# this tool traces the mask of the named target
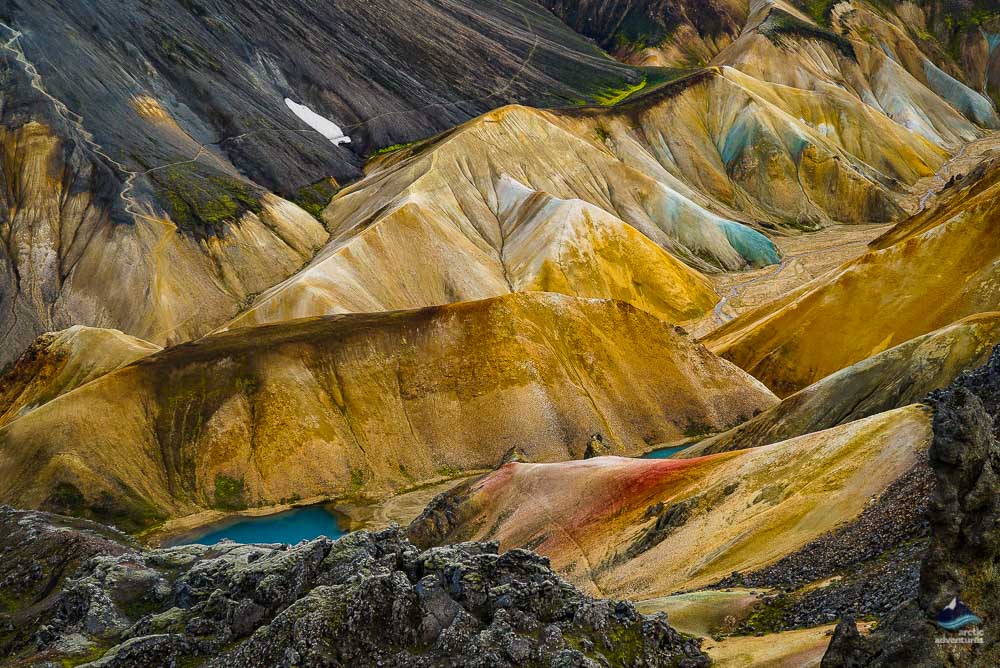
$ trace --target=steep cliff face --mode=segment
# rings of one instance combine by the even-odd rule
[[[519,447],[534,460],[580,459],[595,440],[609,453],[638,453],[659,442],[677,440],[690,430],[727,428],[776,403],[769,390],[651,315],[621,303],[533,293],[412,312],[341,316],[231,331],[165,350],[63,395],[0,428],[0,500],[26,506],[42,506],[109,519],[130,527],[211,507],[227,508],[274,504],[284,499],[355,493],[384,494],[445,474],[493,467],[511,447]]]
[[[1000,347],[986,365],[959,378],[952,386],[929,397],[934,410],[934,436],[929,458],[935,473],[936,485],[930,516],[932,535],[931,546],[922,565],[919,596],[896,609],[867,637],[861,637],[851,619],[841,622],[823,662],[824,668],[847,666],[927,666],[954,665],[983,667],[996,665],[1000,658],[998,635],[1000,612],[1000,582],[996,576],[1000,560],[1000,538],[997,528],[1000,517],[1000,504],[996,491],[1000,485],[1000,421]],[[936,627],[934,620],[955,599],[959,599],[981,619],[979,642],[961,642],[959,634]],[[937,642],[938,638],[951,638],[959,642]]]
[[[322,538],[293,546],[198,545],[149,551],[138,548],[127,537],[90,522],[4,507],[0,509],[0,548],[5,556],[0,566],[0,653],[14,665],[89,665],[110,668],[149,668],[187,664],[234,668],[357,666],[431,667],[610,666],[621,668],[674,665],[698,668],[709,665],[697,642],[682,636],[669,626],[664,615],[639,615],[631,603],[590,598],[553,574],[545,559],[524,551],[499,555],[495,543],[473,543],[425,551],[417,550],[395,528],[377,533],[359,532],[335,542]]]

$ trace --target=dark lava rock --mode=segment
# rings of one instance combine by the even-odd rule
[[[604,456],[611,454],[609,447],[605,442],[601,434],[593,434],[586,447],[583,458],[588,459]]]
[[[626,551],[626,557],[631,559],[659,544],[677,529],[686,523],[694,510],[701,502],[701,497],[695,496],[671,505],[664,509],[660,503],[661,508],[653,507],[647,510],[646,516],[648,520],[655,514],[656,520]]]
[[[918,595],[893,610],[867,638],[859,634],[852,619],[841,621],[823,661],[824,668],[864,666],[1000,666],[1000,490],[1000,347],[996,348],[986,366],[961,376],[948,388],[933,393],[928,399],[934,410],[934,437],[929,458],[937,481],[930,512],[931,542],[921,570]],[[948,632],[937,627],[933,621],[940,611],[957,597],[983,619],[977,635],[969,631]]]
[[[601,666],[708,666],[697,642],[674,632],[663,615],[643,616],[629,603],[590,598],[551,572],[547,559],[522,549],[499,554],[497,543],[467,543],[420,551],[395,527],[375,533],[361,531],[335,541],[322,538],[294,545],[192,545],[146,551],[125,537],[95,523],[5,507],[0,509],[0,654],[4,665],[80,665],[133,668],[187,665],[227,667],[504,666],[596,667]]]
[[[475,476],[438,495],[431,500],[418,517],[413,520],[406,530],[408,539],[414,544],[423,549],[463,541],[458,528],[463,526],[469,512],[468,500],[472,488],[481,478]]]

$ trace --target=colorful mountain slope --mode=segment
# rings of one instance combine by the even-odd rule
[[[411,312],[329,317],[225,333],[165,350],[89,383],[38,408],[0,429],[0,501],[110,518],[127,526],[210,507],[228,508],[277,503],[283,499],[354,493],[376,495],[455,471],[492,467],[515,446],[536,461],[579,458],[589,451],[637,454],[655,443],[680,438],[687,431],[729,427],[777,402],[757,381],[648,314],[621,303],[534,293]]]
[[[114,222],[111,211],[116,201],[108,169],[90,162],[84,142],[60,138],[52,126],[23,118],[21,106],[3,107],[3,123],[18,127],[0,127],[3,167],[0,173],[0,282],[0,365],[12,361],[40,334],[78,324],[110,326],[159,344],[181,341],[203,334],[237,312],[245,296],[269,287],[301,267],[328,236],[320,222],[290,202],[250,186],[233,174],[212,176],[227,193],[215,206],[201,200],[202,193],[194,190],[186,219],[149,212],[128,200],[136,219],[128,223]],[[189,181],[191,166],[180,167],[169,178]],[[11,69],[16,86],[33,89]]]
[[[550,558],[554,568],[578,586],[635,598],[648,598],[705,586],[739,570],[756,569],[778,559],[860,513],[871,496],[879,493],[926,455],[931,428],[925,408],[911,406],[773,445],[685,460],[630,459],[610,457],[555,464],[508,464],[477,481],[463,485],[430,506],[409,528],[416,541],[425,544],[479,538],[500,539],[502,549],[529,547]]]
[[[715,63],[731,65],[758,79],[801,89],[829,92],[839,97],[849,96],[935,143],[954,146],[975,136],[977,126],[1000,128],[1000,121],[988,100],[935,66],[909,36],[864,3],[840,3],[830,25],[818,22],[785,3],[764,1],[755,3],[748,27],[733,44],[717,56]],[[937,79],[926,74],[932,67],[946,83],[936,84]]]
[[[980,312],[996,311],[1000,306],[1000,238],[995,233],[995,223],[1000,217],[1000,163],[994,162],[979,181],[948,196],[940,205],[887,234],[874,250],[789,295],[744,314],[705,337],[708,347],[752,373],[780,396],[787,396],[830,374],[908,340]]]
[[[301,268],[328,238],[322,226],[291,201],[318,213],[342,183],[359,178],[365,156],[382,147],[429,136],[506,102],[560,105],[595,101],[642,82],[642,72],[618,63],[529,0],[479,2],[472,6],[447,0],[322,2],[312,0],[250,5],[232,0],[161,0],[139,4],[114,0],[44,0],[9,4],[0,11],[0,58],[6,75],[0,121],[0,221],[0,365],[13,360],[40,334],[78,324],[116,328],[162,345],[199,337],[234,316],[248,296],[257,294]],[[333,142],[314,126],[317,118],[347,135]],[[285,102],[306,106],[315,121],[307,121]]]
[[[974,0],[958,3],[941,0],[919,0],[915,2],[887,3],[827,3],[827,11],[818,20],[838,27],[840,31],[877,46],[914,76],[979,124],[996,127],[996,112],[990,105],[990,96],[995,101],[1000,84],[996,36],[1000,31],[1000,7],[989,0]]]
[[[808,229],[834,222],[889,222],[901,216],[897,200],[908,184],[935,172],[948,154],[847,93],[793,88],[760,80],[727,66],[708,70],[612,111],[590,110],[563,113],[565,117],[585,120],[577,134],[611,138],[605,142],[624,162],[663,180],[681,181],[712,209],[726,212],[731,217],[772,231],[776,225]],[[972,126],[955,114],[955,118],[975,135]],[[770,56],[779,62],[785,56],[777,51]]]
[[[15,288],[0,292],[0,363],[11,361],[41,333],[79,324],[116,328],[161,345],[191,340],[225,324],[252,303],[241,325],[330,313],[411,308],[493,296],[531,284],[588,296],[622,298],[671,320],[685,320],[706,307],[705,283],[647,244],[647,240],[702,273],[775,263],[779,254],[760,230],[812,229],[830,222],[897,221],[907,187],[936,170],[957,145],[981,133],[956,107],[980,124],[994,124],[955,64],[935,51],[933,77],[911,67],[926,47],[885,17],[871,35],[839,13],[835,29],[784,3],[752,2],[746,29],[730,42],[738,11],[725,2],[695,7],[650,1],[623,6],[581,5],[574,19],[563,6],[545,5],[576,26],[580,17],[602,17],[592,26],[614,40],[615,30],[630,30],[632,10],[676,31],[658,51],[713,52],[712,67],[689,74],[638,69],[615,62],[536,2],[487,2],[469,6],[444,0],[339,3],[333,10],[306,0],[266,7],[167,0],[139,8],[117,1],[54,3],[47,0],[0,15],[12,102],[2,109],[4,155],[0,277]],[[561,255],[544,278],[511,276],[497,190],[506,179],[558,200],[581,200],[608,213],[599,235],[571,235],[573,262]],[[420,146],[376,158],[367,177],[336,199],[324,215],[335,239],[304,210],[319,215],[342,184],[359,177],[364,156],[433,134],[509,100],[560,106],[555,114],[515,107],[490,113]],[[271,289],[306,264],[329,241],[320,258],[285,286]],[[559,221],[551,220],[541,237],[555,240]],[[696,26],[705,43],[698,46],[685,26]],[[893,36],[887,51],[873,35]]]
[[[743,262],[715,221],[722,221],[650,178],[631,170],[592,142],[576,137],[553,122],[550,113],[510,106],[469,123],[429,147],[418,148],[375,163],[367,179],[343,191],[323,214],[334,238],[303,271],[261,295],[229,328],[330,313],[393,310],[490,297],[514,291],[554,289],[573,295],[623,298],[673,322],[690,320],[709,310],[718,299],[707,280],[662,249],[679,247],[676,236],[686,232],[710,252],[737,264]],[[484,145],[503,149],[497,152],[481,150]]]
[[[971,316],[957,323],[915,338],[839,371],[784,399],[781,403],[725,433],[704,440],[681,453],[683,457],[694,457],[712,453],[761,446],[818,431],[920,401],[932,391],[947,386],[963,372],[977,368],[986,362],[993,348],[1000,343],[1000,313],[992,312]]]
[[[708,301],[702,279],[655,249],[654,244],[702,272],[773,263],[779,258],[771,241],[739,220],[807,227],[838,220],[850,222],[890,221],[900,216],[903,185],[934,173],[948,154],[850,96],[791,89],[759,81],[730,68],[707,71],[617,109],[549,112],[511,106],[485,115],[440,138],[374,161],[365,179],[340,193],[323,214],[334,238],[304,271],[261,295],[230,327],[338,312],[389,310],[486,297],[534,285],[586,296],[622,298],[672,321],[691,319]],[[553,279],[522,276],[525,247],[540,260],[558,255],[546,271],[546,277],[566,274],[565,255],[574,256],[572,275]],[[526,226],[511,216],[526,200],[543,209],[541,218]],[[616,276],[612,264],[639,278],[641,291]],[[587,221],[602,220],[602,237],[563,231],[593,228]],[[691,129],[681,134],[665,131],[675,126]],[[537,230],[527,242],[520,229]]]

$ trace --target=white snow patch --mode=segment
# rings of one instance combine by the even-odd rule
[[[306,106],[297,103],[286,97],[285,102],[289,109],[299,118],[330,141],[335,145],[352,143],[350,137],[346,136],[340,127],[333,122],[321,116]]]

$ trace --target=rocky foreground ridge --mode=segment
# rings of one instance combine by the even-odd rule
[[[161,667],[166,666],[290,667],[365,666],[542,666],[576,667],[619,666],[708,666],[696,640],[687,639],[668,626],[665,615],[640,616],[631,603],[591,599],[553,573],[546,558],[518,549],[499,555],[497,542],[469,543],[421,551],[408,542],[396,527],[376,533],[360,531],[336,541],[322,538],[292,546],[220,544],[215,546],[192,545],[149,551],[138,548],[128,537],[93,522],[0,507],[0,657],[0,665],[27,666]]]
[[[929,401],[934,407],[934,439],[929,453],[937,484],[930,507],[931,542],[921,570],[918,594],[889,613],[869,636],[861,637],[853,620],[845,619],[838,626],[822,665],[826,668],[869,666],[1000,666],[1000,622],[1000,499],[998,495],[1000,458],[1000,348],[995,349],[987,365],[961,376],[952,386],[932,394]],[[957,596],[983,620],[981,642],[965,643],[960,634],[943,631],[933,624],[934,617]]]

